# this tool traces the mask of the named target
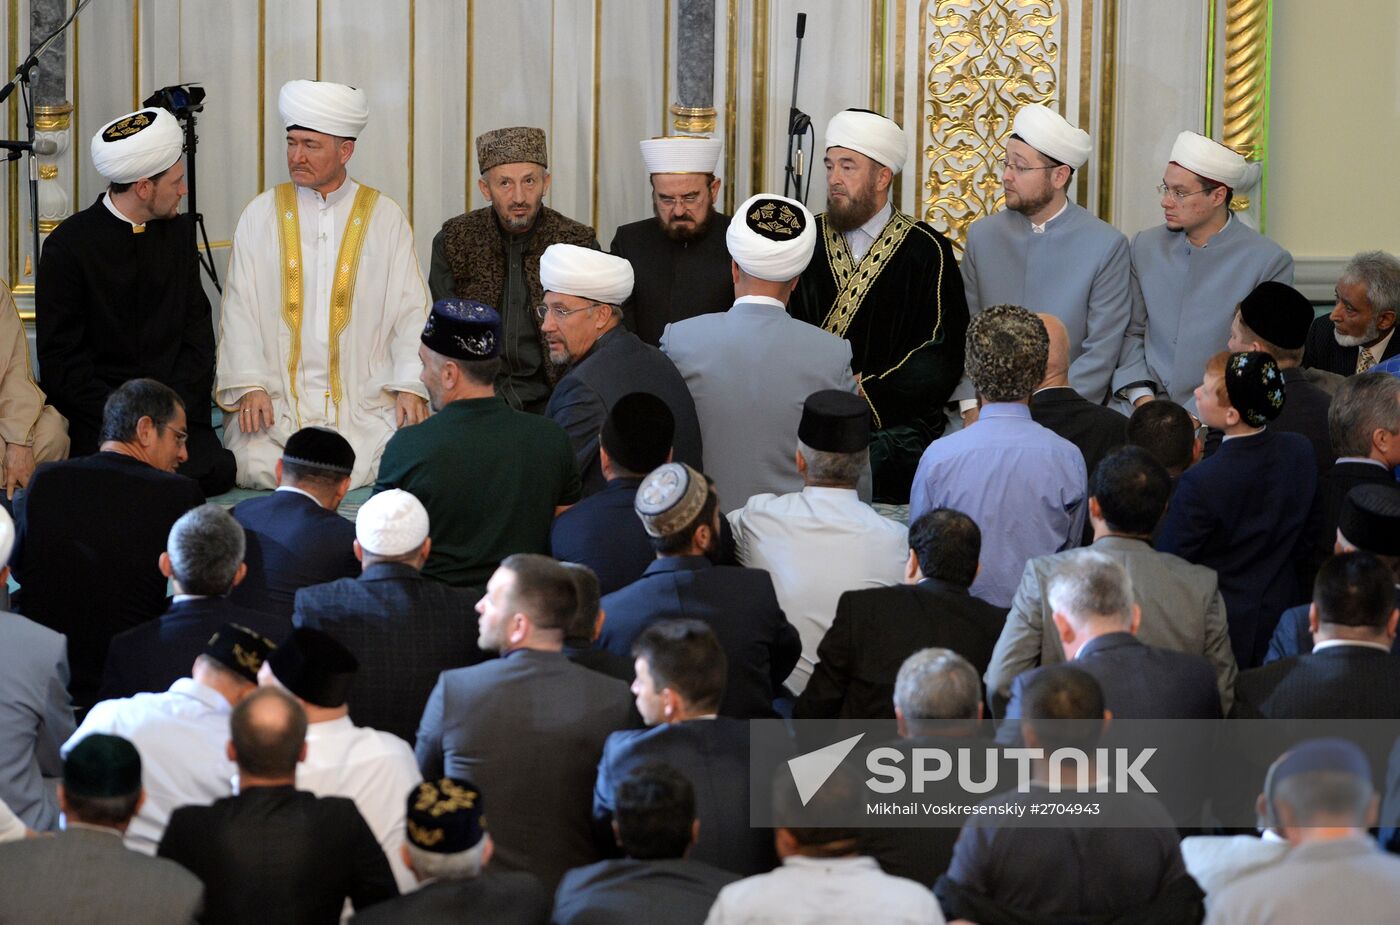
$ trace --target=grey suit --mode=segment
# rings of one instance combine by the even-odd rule
[[[1230,646],[1224,605],[1215,571],[1155,550],[1146,541],[1109,535],[1094,542],[1091,547],[1121,563],[1130,577],[1143,615],[1137,638],[1147,645],[1207,657],[1214,667],[1223,707],[1229,712],[1237,668]],[[984,679],[999,716],[1016,676],[1035,667],[1063,662],[1065,658],[1046,597],[1046,584],[1057,562],[1074,550],[1035,558],[1028,562]]]
[[[17,614],[0,612],[0,798],[28,826],[39,831],[56,827],[59,812],[53,782],[62,774],[61,746],[75,731],[74,716],[67,688],[70,676],[64,636]]]
[[[126,849],[117,831],[74,827],[51,838],[32,839],[0,845],[0,922],[124,925],[183,925],[194,922],[202,909],[204,889],[199,879],[177,863]]]
[[[794,465],[798,426],[806,397],[823,388],[857,392],[856,380],[851,370],[851,344],[809,323],[792,318],[777,304],[740,299],[727,312],[701,315],[666,326],[659,345],[681,373],[692,396],[700,423],[705,473],[715,481],[723,513],[742,507],[750,496],[763,493],[783,494],[802,490],[803,482]]]

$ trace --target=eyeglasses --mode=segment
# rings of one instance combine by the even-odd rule
[[[598,307],[600,303],[595,303],[588,306],[571,309],[567,309],[559,307],[553,307],[543,304],[535,306],[535,313],[538,320],[544,321],[547,315],[552,313],[557,322],[561,322],[577,312],[590,311]]]
[[[183,446],[187,444],[188,440],[188,433],[173,427],[173,425],[167,425],[169,430],[173,431],[177,438],[177,444]]]
[[[1169,188],[1165,183],[1159,184],[1155,187],[1160,196],[1164,196],[1169,193],[1178,203],[1182,202],[1190,196],[1199,194],[1212,192],[1214,188],[1209,188],[1191,191],[1187,191],[1179,189]]]
[[[1062,165],[1037,166],[1024,166],[1012,163],[1003,159],[1000,164],[1003,171],[1018,175],[1028,172],[1038,170],[1053,170]]]
[[[664,207],[673,209],[678,202],[687,207],[695,205],[701,200],[702,193],[697,191],[689,193],[679,197],[658,194],[656,197],[659,204]]]

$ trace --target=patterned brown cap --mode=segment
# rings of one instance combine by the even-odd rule
[[[495,166],[512,163],[535,163],[548,168],[546,137],[542,129],[520,126],[488,131],[477,137],[475,142],[479,169],[482,174]]]
[[[709,484],[705,476],[688,465],[681,463],[667,463],[652,471],[640,484],[634,503],[634,507],[648,535],[659,538],[674,535],[692,525],[703,508],[709,494]]]
[[[1018,401],[1027,398],[1044,378],[1049,348],[1049,338],[1044,324],[1036,315],[1025,308],[1012,305],[995,305],[984,309],[973,318],[966,335],[966,371],[983,400],[991,402]]]

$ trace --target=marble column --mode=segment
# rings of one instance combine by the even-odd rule
[[[677,10],[676,88],[678,100],[670,106],[675,131],[685,133],[711,133],[716,128],[716,112],[714,105],[715,0],[680,0]]]
[[[46,235],[71,213],[71,200],[65,183],[59,181],[60,160],[66,157],[71,144],[71,120],[73,107],[67,98],[67,52],[72,26],[70,32],[60,37],[40,56],[34,76],[33,95],[37,138],[51,140],[58,148],[54,154],[39,157],[38,209],[40,234]],[[30,46],[31,52],[67,19],[69,12],[67,0],[30,0]]]

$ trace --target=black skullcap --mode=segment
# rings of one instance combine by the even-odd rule
[[[355,461],[355,453],[349,442],[336,431],[321,427],[304,427],[292,435],[287,441],[282,456],[284,463],[292,463],[301,467],[316,469],[347,476],[352,473]]]
[[[1260,427],[1275,419],[1283,408],[1285,400],[1283,378],[1272,356],[1261,351],[1230,353],[1224,374],[1226,389],[1230,402],[1247,424],[1254,427]]]
[[[421,335],[421,342],[436,353],[449,358],[466,361],[487,360],[498,356],[500,348],[501,318],[494,308],[472,300],[450,298],[438,300],[433,305]]]
[[[1315,314],[1312,304],[1296,288],[1270,279],[1258,285],[1240,302],[1239,309],[1242,322],[1263,340],[1285,350],[1295,350],[1303,347]]]
[[[85,738],[69,752],[63,768],[63,785],[66,792],[75,796],[90,798],[121,797],[135,793],[141,789],[141,761],[138,751],[130,741],[119,736],[104,734],[92,734]]]
[[[467,780],[445,777],[439,780],[422,782],[408,795],[406,817],[407,838],[410,844],[424,851],[443,854],[455,854],[469,850],[479,843],[484,834],[484,803],[476,786]]]
[[[870,416],[869,407],[865,400],[854,394],[840,390],[828,389],[813,393],[805,400],[797,437],[801,442],[815,450],[837,453],[854,453],[866,449],[870,441]]]
[[[203,651],[204,655],[256,685],[258,672],[266,659],[277,647],[271,640],[243,626],[226,622],[210,637]]]
[[[296,629],[267,659],[267,663],[280,684],[295,696],[313,705],[329,708],[339,707],[346,703],[358,664],[353,654],[343,645],[328,634],[316,629],[303,627]]]
[[[1400,556],[1400,488],[1393,484],[1371,483],[1356,486],[1349,491],[1342,504],[1338,521],[1338,528],[1345,539],[1356,548],[1374,555]]]
[[[601,430],[600,441],[603,448],[618,465],[634,473],[646,474],[665,463],[672,446],[675,427],[674,416],[665,402],[654,394],[634,391],[618,399],[611,408]]]

